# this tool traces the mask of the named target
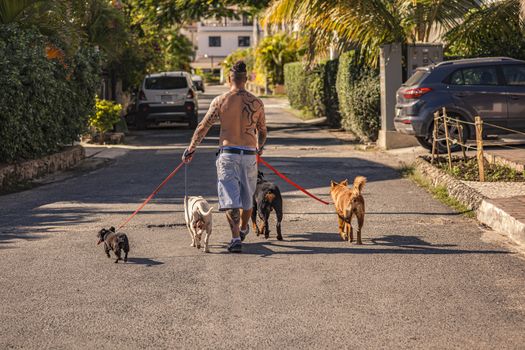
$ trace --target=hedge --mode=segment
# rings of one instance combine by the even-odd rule
[[[371,69],[361,63],[355,51],[350,51],[342,54],[339,58],[339,64],[336,85],[341,116],[341,123],[344,128],[353,132],[359,137],[365,140],[376,140],[380,126],[380,87],[379,76],[377,70]]]
[[[95,93],[99,83],[100,72],[98,55],[93,50],[85,48],[63,60],[48,60],[45,55],[45,46],[50,40],[34,29],[22,29],[16,25],[0,25],[0,102],[0,162],[9,162],[40,157],[57,151],[64,145],[73,143],[86,128],[88,117],[94,111]]]
[[[284,65],[284,75],[286,92],[291,106],[296,109],[302,109],[307,106],[306,93],[306,75],[304,72],[303,65],[299,62],[292,62]]]
[[[327,117],[330,124],[334,126],[339,126],[339,118],[337,96],[335,84],[337,69],[337,60],[316,64],[311,70],[307,70],[301,63],[297,62],[289,63],[285,65],[284,70],[286,92],[289,100],[292,107],[306,112],[316,117]]]

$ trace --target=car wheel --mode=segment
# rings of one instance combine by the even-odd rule
[[[445,137],[445,131],[444,124],[440,122],[438,132],[437,152],[441,154],[443,153],[447,153],[447,147]],[[419,143],[425,148],[432,151],[433,136],[432,138],[433,125],[432,124],[430,135],[427,137],[416,137]],[[455,123],[448,125],[448,134],[450,140],[459,140],[459,131]],[[462,138],[463,144],[466,144],[469,136],[467,124],[463,128]],[[449,140],[451,152],[456,152],[461,150],[461,146]],[[449,117],[456,118],[461,118],[456,115],[452,115]]]
[[[189,125],[190,129],[196,129],[196,128],[198,124],[198,113],[194,113],[190,116],[189,121]]]
[[[430,151],[432,150],[432,139],[428,137],[425,136],[425,137],[416,136],[416,138],[419,144],[426,149]]]

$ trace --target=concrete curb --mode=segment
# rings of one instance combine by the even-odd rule
[[[434,187],[441,186],[446,187],[449,194],[450,195],[472,210],[476,210],[481,206],[482,201],[487,198],[476,190],[461,182],[445,172],[435,167],[425,160],[421,158],[418,158],[415,163],[416,169],[428,179],[429,179]]]
[[[433,186],[445,186],[450,196],[452,196],[470,209],[476,211],[477,220],[483,224],[505,235],[516,243],[525,246],[525,225],[497,205],[492,201],[474,189],[441,170],[433,166],[428,162],[422,158],[418,158],[415,163],[416,170],[430,181]]]
[[[477,219],[484,224],[508,236],[510,239],[519,244],[525,246],[525,224],[521,222],[489,200],[484,200],[477,211]]]
[[[18,184],[32,181],[36,179],[55,172],[71,168],[78,164],[85,156],[85,151],[83,147],[77,145],[69,147],[62,151],[39,159],[31,160],[13,164],[6,165],[0,168],[0,193],[7,191],[13,186]]]

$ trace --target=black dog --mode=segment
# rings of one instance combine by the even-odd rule
[[[97,238],[99,239],[97,245],[104,242],[104,250],[108,258],[110,258],[110,250],[112,250],[117,257],[116,264],[120,260],[122,260],[121,255],[121,249],[125,253],[123,261],[127,263],[127,259],[129,251],[129,242],[126,234],[122,233],[116,233],[114,227],[110,227],[109,231],[104,228],[98,232]]]
[[[269,234],[270,232],[268,222],[271,210],[275,210],[277,218],[277,222],[276,226],[277,232],[277,239],[282,241],[281,224],[283,216],[282,199],[279,188],[274,184],[268,181],[264,180],[264,174],[259,170],[256,189],[253,198],[253,203],[252,222],[257,235],[264,234],[265,238],[269,238]],[[257,223],[257,214],[263,222],[262,228],[260,231]]]

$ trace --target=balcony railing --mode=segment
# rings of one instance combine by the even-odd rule
[[[201,26],[212,27],[224,27],[245,26],[252,26],[254,21],[250,18],[244,18],[243,16],[242,20],[231,19],[225,18],[219,20],[213,19],[203,20],[200,22]]]

